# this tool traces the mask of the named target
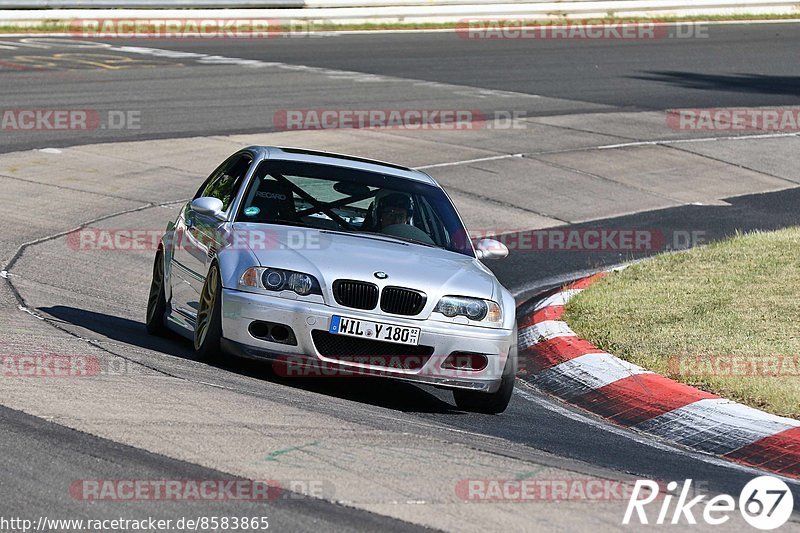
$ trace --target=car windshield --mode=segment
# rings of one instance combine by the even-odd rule
[[[283,224],[324,230],[374,235],[440,248],[472,256],[473,251],[466,232],[451,202],[442,189],[429,184],[378,173],[335,166],[289,161],[269,160],[260,164],[240,206],[236,220],[243,222]]]

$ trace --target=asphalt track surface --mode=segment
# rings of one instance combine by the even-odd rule
[[[317,38],[277,39],[259,43],[235,41],[128,42],[106,41],[112,46],[143,46],[389,76],[491,90],[484,95],[431,93],[424,84],[416,89],[384,82],[380,92],[361,89],[364,85],[302,77],[261,81],[225,66],[176,64],[175,60],[155,59],[147,68],[103,69],[62,68],[59,63],[45,72],[15,68],[0,70],[1,108],[78,107],[139,110],[152,126],[140,131],[106,131],[66,136],[56,132],[4,137],[0,152],[97,142],[270,131],[275,108],[362,107],[368,94],[370,106],[453,108],[467,102],[486,111],[516,109],[529,115],[696,107],[800,105],[800,80],[796,65],[800,24],[710,26],[708,39],[621,42],[530,41],[470,42],[443,33],[358,35]],[[709,492],[736,494],[754,473],[659,443],[645,441],[541,396],[532,388],[515,396],[504,416],[492,417],[457,412],[447,392],[403,384],[381,385],[369,381],[345,388],[336,383],[293,384],[296,388],[351,401],[361,409],[373,406],[392,409],[443,427],[502,438],[533,450],[611,470],[654,479],[697,479],[706,481]],[[3,498],[0,507],[4,515],[55,512],[68,516],[76,506],[59,495],[76,463],[91,462],[98,478],[213,478],[222,474],[62,428],[18,412],[2,408]],[[798,224],[798,189],[731,200],[733,209],[710,206],[682,206],[585,224],[615,226],[702,228],[714,239],[741,229],[768,229]],[[515,255],[492,265],[502,282],[516,291],[553,285],[560,276],[632,258],[615,254],[552,253]],[[317,528],[411,529],[415,526],[316,500],[299,499],[276,502],[269,513],[298,531]],[[115,316],[111,305],[103,317],[73,308],[50,308],[42,310],[64,322],[87,328],[116,341],[190,358],[187,344],[177,340],[157,341],[145,337],[140,324]],[[245,376],[268,380],[258,366],[243,362],[222,368],[208,367],[203,378],[223,382]],[[48,54],[48,49],[0,49],[4,61],[19,65],[19,55]],[[545,109],[525,105],[527,94],[559,100]],[[120,509],[97,504],[92,513],[113,516]],[[796,507],[800,507],[800,490],[795,490]],[[195,510],[187,504],[186,515]]]
[[[109,505],[92,505],[88,509],[84,501],[64,497],[64,487],[77,471],[91,473],[94,479],[167,479],[236,481],[236,477],[88,435],[0,406],[0,440],[7,451],[0,460],[3,468],[3,516],[42,516],[56,518],[111,520],[126,516],[139,519],[144,518],[136,502],[115,502]],[[413,531],[425,529],[407,523],[329,503],[323,500],[285,492],[267,501],[251,502],[185,502],[163,501],[148,506],[148,516],[156,520],[176,520],[182,517],[193,519],[203,516],[268,517],[273,524],[291,524],[291,530],[313,532],[322,529],[340,531]]]
[[[229,65],[193,65],[177,59],[134,56],[142,65],[113,62],[102,68],[104,50],[74,47],[55,51],[62,55],[54,60],[54,51],[34,47],[48,40],[36,40],[28,45],[0,49],[0,70],[3,74],[2,106],[25,108],[56,103],[66,106],[86,105],[92,109],[136,110],[147,129],[86,132],[85,141],[106,142],[134,139],[270,131],[276,109],[345,108],[480,109],[486,112],[514,110],[529,116],[593,111],[654,110],[687,107],[772,106],[800,104],[800,78],[796,70],[800,24],[707,26],[707,37],[627,41],[531,40],[476,41],[459,38],[453,33],[306,36],[250,40],[105,40],[107,45],[144,47],[191,52],[466,86],[557,99],[552,105],[544,105],[537,99],[494,94],[459,96],[457,89],[437,92],[400,83],[353,83],[332,75],[326,83],[304,77],[300,71],[266,79],[246,70],[232,74]],[[47,141],[54,146],[75,144],[74,137],[41,131],[38,135],[7,139],[0,146],[0,152],[36,147]]]

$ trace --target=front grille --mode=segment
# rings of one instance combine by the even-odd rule
[[[322,356],[341,360],[345,362],[352,362],[406,369],[416,369],[421,368],[433,353],[434,347],[419,345],[415,346],[398,344],[333,334],[323,330],[312,330],[312,338],[316,348]]]
[[[370,310],[375,308],[378,302],[378,287],[374,284],[366,282],[351,280],[338,280],[333,283],[333,294],[336,302],[343,306],[359,309]]]
[[[426,302],[426,295],[419,291],[397,287],[387,287],[383,289],[381,299],[381,310],[387,313],[402,315],[415,315],[421,312]]]

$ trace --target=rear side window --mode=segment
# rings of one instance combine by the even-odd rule
[[[250,166],[253,160],[247,155],[242,155],[232,159],[221,166],[210,178],[198,194],[197,197],[212,197],[221,200],[223,204],[223,210],[227,210],[233,200],[238,192]]]

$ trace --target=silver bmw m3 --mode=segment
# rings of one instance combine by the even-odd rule
[[[517,366],[515,306],[512,296],[480,261],[505,257],[509,250],[490,238],[473,243],[449,197],[434,179],[421,171],[361,158],[292,148],[248,147],[231,156],[212,173],[166,231],[155,258],[146,319],[147,331],[157,335],[170,329],[192,340],[200,358],[216,359],[230,355],[266,359],[289,375],[376,375],[453,389],[456,405],[461,409],[489,413],[503,412],[511,398]]]

